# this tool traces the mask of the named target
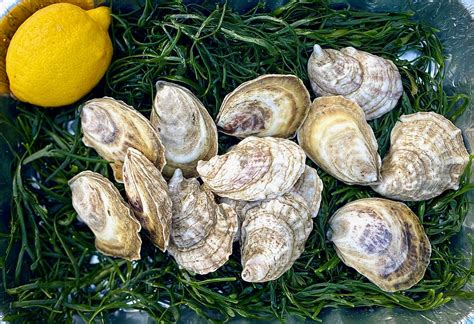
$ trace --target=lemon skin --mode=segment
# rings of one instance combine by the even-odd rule
[[[36,12],[25,21],[18,29],[13,36],[7,51],[6,62],[6,69],[12,94],[21,101],[44,107],[58,107],[74,103],[93,89],[104,75],[111,61],[113,50],[112,43],[108,34],[108,27],[111,21],[109,8],[101,7],[86,11],[77,6],[66,3],[56,3],[48,6]]]

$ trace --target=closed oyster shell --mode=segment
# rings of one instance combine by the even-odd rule
[[[334,243],[338,255],[346,265],[353,268],[366,277],[381,289],[385,291],[392,292],[410,288],[421,280],[430,261],[431,245],[417,217],[405,204],[384,199],[370,198],[357,200],[347,204],[338,210],[329,220],[329,230],[327,234],[328,239]]]
[[[304,198],[307,203],[312,216],[314,218],[316,217],[319,211],[322,196],[323,183],[319,177],[317,172],[313,167],[306,166],[304,172],[296,183],[291,191],[300,195]]]
[[[323,189],[323,183],[319,177],[317,171],[310,166],[306,166],[303,173],[289,193],[299,195],[304,199],[309,210],[313,218],[317,216],[319,211],[319,207],[321,203],[321,196]],[[252,201],[236,200],[219,196],[219,202],[229,205],[236,212],[238,219],[238,229],[234,238],[234,242],[240,241],[242,224],[244,220],[243,209],[249,205],[255,204],[259,204],[259,201]]]
[[[266,200],[246,205],[243,210],[244,220],[241,231],[241,260],[243,268],[242,275],[243,280],[250,282],[264,282],[277,279],[291,267],[304,250],[305,243],[313,227],[313,223],[307,204],[300,195],[290,193],[270,200]]]
[[[214,195],[204,186],[200,186],[196,178],[184,179],[181,171],[177,168],[169,183],[169,190],[173,205],[173,213],[171,237],[168,250],[180,266],[189,271],[200,274],[205,274],[215,271],[227,261],[232,252],[232,243],[237,230],[237,216],[232,208],[225,204],[218,205],[214,199]]]
[[[316,95],[323,96],[341,95],[358,103],[364,111],[367,120],[376,119],[394,108],[403,92],[401,77],[397,68],[391,61],[351,47],[347,47],[340,50],[328,49],[323,49],[317,44],[313,47],[313,52],[308,62],[308,72],[312,87]]]
[[[233,210],[237,216],[237,230],[233,240],[235,242],[240,241],[241,233],[241,227],[243,220],[243,216],[242,212],[243,208],[250,202],[239,200],[234,200],[229,198],[223,197],[218,197],[218,201],[219,203],[228,205],[229,207],[233,209]]]
[[[127,105],[123,102],[107,97],[87,101],[83,107],[81,113],[81,121],[83,133],[83,142],[86,146],[94,148],[101,157],[112,162],[111,166],[117,182],[123,182],[122,175],[123,162],[128,148],[133,147],[141,152],[161,171],[166,162],[165,159],[164,148],[159,137],[148,120],[132,107]]]
[[[314,100],[309,114],[302,127],[298,132],[298,142],[310,159],[325,171],[336,178],[350,185],[357,184],[364,185],[373,184],[379,180],[379,172],[381,160],[377,152],[378,145],[372,130],[366,121],[362,109],[354,102],[339,96],[321,97]]]
[[[311,103],[309,94],[302,81],[294,75],[287,75],[267,74],[242,84],[225,97],[217,117],[217,126],[223,133],[241,138],[252,136],[264,137],[269,136],[285,138],[293,137],[305,118]]]
[[[254,137],[247,137],[226,154],[215,157],[208,161],[199,161],[197,170],[204,183],[215,193],[220,196],[238,200],[253,201],[274,198],[290,191],[305,169],[305,154],[299,146],[289,140],[269,137],[262,138]]]
[[[391,132],[391,144],[389,152],[383,161],[381,171],[381,182],[371,187],[377,192],[386,197],[399,200],[412,201],[428,200],[437,196],[446,190],[451,189],[457,190],[459,186],[459,179],[469,161],[469,155],[464,145],[461,132],[456,126],[443,116],[432,112],[420,112],[414,114],[401,116]]]
[[[172,203],[169,196],[167,184],[160,172],[142,153],[135,149],[130,147],[127,152],[123,166],[123,176],[126,195],[135,215],[140,222],[143,228],[154,245],[158,247],[161,251],[165,251],[168,245],[170,233],[172,214]]]
[[[114,256],[130,260],[139,260],[142,241],[138,233],[141,229],[140,223],[134,218],[133,213],[118,191],[108,179],[97,173],[89,171],[84,171],[69,180],[69,185],[72,192],[72,204],[80,219],[85,222],[95,235],[95,245],[98,251],[109,256]]]
[[[199,160],[207,160],[216,155],[218,150],[217,129],[215,124],[208,112],[199,99],[195,96],[187,89],[179,85],[172,83],[159,80],[156,84],[156,94],[151,115],[151,122],[153,126],[160,135],[162,141],[165,148],[166,162],[163,172],[167,178],[171,177],[177,168],[181,169],[185,177],[192,177],[197,176],[196,165]]]
[[[292,189],[290,193],[299,195],[304,199],[312,217],[316,217],[319,211],[322,196],[323,184],[316,171],[313,167],[306,166],[305,170]],[[246,206],[252,204],[258,204],[259,201],[252,202],[240,200],[236,200],[224,197],[219,197],[218,200],[220,203],[224,203],[230,206],[236,213],[238,217],[238,230],[234,239],[234,242],[240,240],[241,234],[241,227],[244,220],[244,216],[243,211]]]

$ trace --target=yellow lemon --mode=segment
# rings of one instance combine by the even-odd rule
[[[101,79],[109,66],[112,56],[113,50],[111,41],[107,31],[111,21],[109,7],[100,7],[86,11],[77,6],[66,3],[59,3],[50,5],[37,11],[24,22],[15,33],[7,50],[6,63],[6,68],[11,91],[15,97],[22,101],[45,107],[57,107],[73,103],[89,92]]]

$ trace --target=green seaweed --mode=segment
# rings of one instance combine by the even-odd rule
[[[130,262],[99,255],[94,246],[94,236],[84,224],[77,221],[70,199],[68,180],[80,171],[90,169],[112,178],[108,163],[82,144],[79,117],[80,104],[56,110],[46,110],[18,102],[18,115],[11,126],[21,137],[22,152],[14,154],[10,232],[0,235],[8,241],[7,249],[0,255],[3,288],[11,300],[4,319],[14,321],[71,321],[74,315],[87,321],[104,320],[112,309],[137,309],[145,311],[158,321],[178,321],[183,309],[188,308],[205,318],[216,321],[226,321],[236,317],[285,319],[288,315],[317,319],[322,309],[341,307],[400,307],[417,311],[428,310],[444,304],[455,298],[472,298],[472,294],[460,291],[472,274],[472,266],[464,266],[466,259],[450,249],[451,238],[459,232],[469,207],[467,192],[473,189],[468,166],[457,191],[449,191],[429,201],[407,204],[420,218],[433,246],[432,258],[424,279],[414,287],[404,292],[385,293],[341,262],[325,236],[328,218],[345,203],[361,198],[377,196],[370,188],[345,185],[319,170],[324,186],[321,208],[305,251],[292,268],[277,281],[261,284],[250,284],[241,280],[238,245],[229,261],[219,270],[206,276],[192,275],[180,269],[169,255],[158,250],[145,240],[140,261]],[[443,88],[445,55],[435,30],[413,20],[411,14],[373,13],[331,8],[323,1],[293,1],[269,14],[258,8],[239,16],[224,5],[211,10],[196,6],[185,7],[180,1],[163,1],[157,6],[147,0],[143,10],[130,13],[114,13],[111,34],[114,42],[115,56],[104,81],[84,100],[105,94],[126,101],[148,116],[156,80],[161,79],[176,82],[192,90],[204,103],[211,114],[215,117],[223,97],[241,83],[265,73],[291,73],[301,77],[309,88],[306,65],[314,43],[333,48],[352,46],[393,60],[401,72],[405,92],[396,109],[371,123],[377,138],[382,157],[388,149],[390,132],[400,115],[421,111],[435,111],[455,120],[469,104],[468,96],[462,94],[448,95]],[[232,137],[220,135],[220,152],[237,142]],[[401,52],[416,50],[421,55],[411,62],[400,59]],[[1,115],[0,123],[6,125],[7,119]],[[94,255],[99,262],[91,262]]]

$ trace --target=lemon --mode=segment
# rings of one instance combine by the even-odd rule
[[[73,103],[88,93],[101,80],[111,61],[113,50],[111,41],[107,31],[111,21],[109,7],[100,7],[86,11],[77,6],[66,3],[56,3],[39,10],[27,19],[18,29],[13,36],[7,51],[6,62],[6,69],[10,85],[10,90],[19,100],[44,107],[57,107]]]

